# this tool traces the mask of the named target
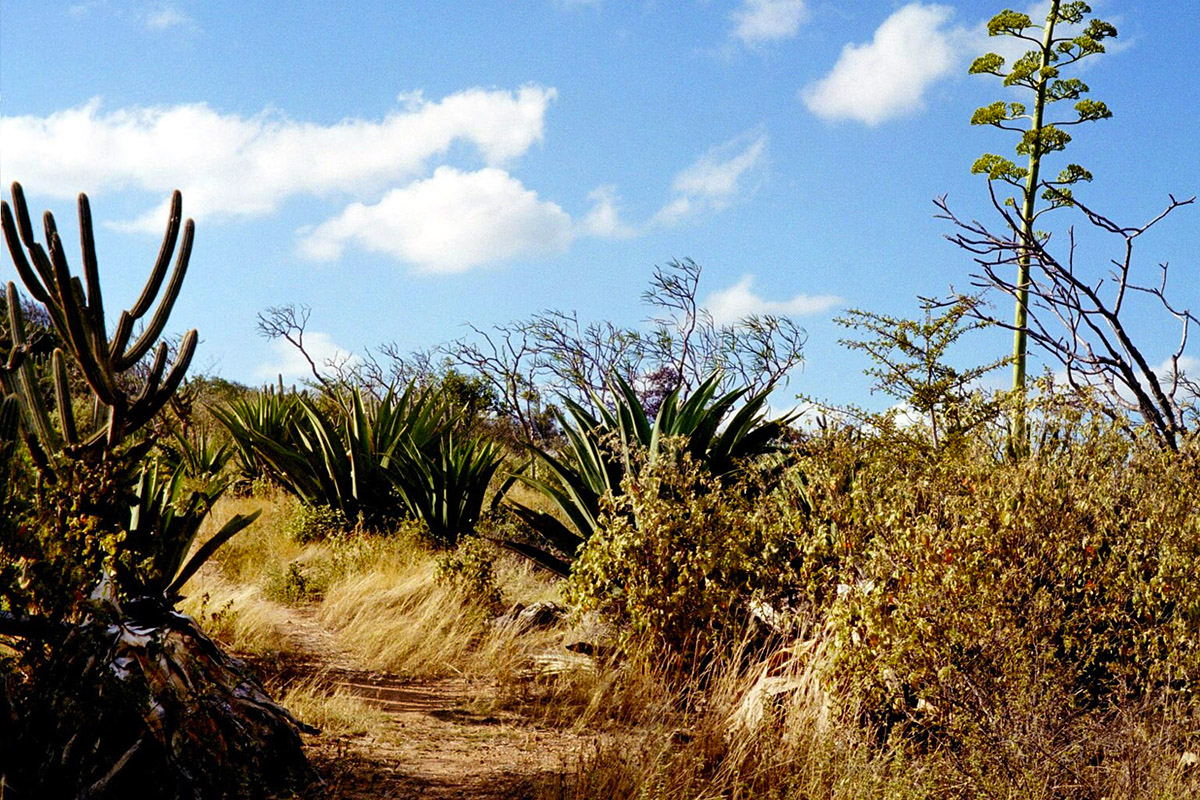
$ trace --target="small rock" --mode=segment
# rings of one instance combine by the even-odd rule
[[[496,627],[510,628],[518,635],[537,630],[545,630],[554,627],[565,619],[567,613],[565,608],[559,604],[551,601],[538,601],[526,607],[519,603],[507,612],[491,622]]]

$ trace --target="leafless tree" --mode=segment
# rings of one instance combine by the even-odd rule
[[[672,370],[679,385],[688,391],[714,371],[721,370],[724,374],[723,389],[734,385],[748,387],[752,392],[787,380],[787,372],[803,362],[803,350],[807,337],[805,331],[790,318],[776,315],[749,315],[733,324],[717,325],[709,312],[698,304],[698,289],[702,268],[689,258],[655,268],[649,288],[642,295],[643,301],[652,307],[656,315],[647,320],[653,325],[651,333],[643,337],[646,347],[645,360],[660,370]]]
[[[1076,228],[1069,228],[1064,255],[1051,252],[1051,234],[1039,232],[1026,238],[1012,208],[1000,200],[992,188],[991,201],[1006,225],[999,235],[978,221],[965,221],[949,210],[944,197],[936,201],[941,217],[953,223],[959,231],[947,238],[974,255],[979,271],[971,275],[975,286],[1018,298],[1023,287],[1028,289],[1026,333],[1029,341],[1064,367],[1069,385],[1078,392],[1099,393],[1105,413],[1120,424],[1129,426],[1128,412],[1138,415],[1165,447],[1176,450],[1183,435],[1196,426],[1195,409],[1187,407],[1200,393],[1195,377],[1186,375],[1182,363],[1191,326],[1199,322],[1194,312],[1167,296],[1168,263],[1160,264],[1157,280],[1150,284],[1134,277],[1134,242],[1175,210],[1193,203],[1195,199],[1178,200],[1172,195],[1166,209],[1142,225],[1122,226],[1073,198],[1067,203],[1080,211],[1092,227],[1121,240],[1121,252],[1104,270],[1086,269],[1077,264]],[[1178,343],[1161,372],[1155,369],[1136,342],[1129,324],[1131,301],[1134,296],[1150,298],[1161,313],[1178,327]],[[1016,265],[1026,255],[1031,266],[1028,287],[1018,286]],[[1014,323],[981,312],[981,319],[1014,331]]]
[[[318,364],[305,345],[304,335],[310,314],[308,306],[290,304],[267,309],[258,316],[258,331],[271,339],[284,339],[303,355],[318,386],[329,393],[350,385],[382,393],[403,384],[434,380],[440,369],[453,367],[481,377],[495,393],[498,414],[515,422],[524,440],[543,445],[554,432],[549,398],[561,395],[597,412],[596,404],[610,401],[611,375],[620,374],[641,392],[652,414],[664,396],[679,386],[688,392],[715,370],[724,372],[723,390],[736,384],[756,391],[786,380],[788,371],[800,363],[807,334],[788,317],[750,315],[736,324],[718,326],[697,299],[701,267],[689,259],[656,268],[643,300],[654,309],[649,332],[605,322],[582,323],[576,311],[546,310],[524,320],[483,328],[467,324],[471,334],[430,349],[404,355],[394,343],[358,358]]]
[[[517,421],[524,441],[542,445],[548,435],[546,411],[541,390],[546,370],[534,336],[527,324],[496,325],[490,332],[469,324],[473,336],[462,338],[437,348],[450,366],[461,367],[481,377],[496,392],[499,413]]]

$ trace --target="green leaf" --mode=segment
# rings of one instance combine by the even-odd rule
[[[1016,153],[1023,155],[1040,156],[1048,153],[1062,151],[1071,140],[1071,135],[1053,125],[1047,125],[1041,128],[1025,131],[1021,142],[1016,147]]]
[[[1092,121],[1111,118],[1112,113],[1104,102],[1088,99],[1084,99],[1076,104],[1075,108],[1079,116],[1079,121]]]
[[[1070,164],[1058,175],[1058,183],[1071,184],[1081,181],[1090,182],[1093,178],[1092,174],[1088,170],[1077,164]]]
[[[997,101],[985,106],[978,108],[973,114],[970,120],[970,125],[995,125],[1010,119],[1008,112],[1008,108],[1003,101]]]
[[[1092,11],[1090,7],[1086,2],[1076,2],[1063,3],[1059,8],[1056,18],[1057,21],[1069,24],[1080,24],[1085,16]]]

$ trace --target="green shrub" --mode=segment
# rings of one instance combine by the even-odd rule
[[[498,582],[495,567],[496,550],[478,537],[462,538],[454,550],[441,554],[437,560],[437,579],[439,583],[456,586],[483,608],[497,613],[504,608],[504,597]]]
[[[927,736],[985,747],[997,745],[1016,708],[1042,719],[1048,728],[1160,693],[1196,700],[1200,674],[1200,520],[1195,487],[1200,486],[1200,462],[1195,451],[1173,456],[1148,441],[1132,441],[1113,430],[1072,423],[1072,435],[1018,463],[998,463],[980,454],[924,463],[877,463],[860,473],[851,494],[852,520],[866,549],[855,573],[847,569],[842,598],[833,608],[840,646],[832,679],[847,708],[858,708],[877,725],[902,724]]]
[[[324,589],[324,582],[308,574],[300,564],[293,562],[283,569],[268,576],[263,588],[264,595],[273,600],[288,604],[297,604],[309,602],[320,598]]]
[[[752,602],[763,601],[775,604],[794,581],[791,561],[796,549],[791,531],[756,524],[746,484],[726,485],[701,467],[689,454],[676,452],[669,458],[660,458],[625,477],[621,495],[604,498],[598,531],[588,541],[573,569],[567,595],[579,610],[597,610],[622,628],[625,644],[670,653],[681,658],[681,667],[704,655],[725,636],[740,631],[748,621]]]
[[[303,543],[326,540],[342,532],[349,530],[352,526],[346,518],[338,509],[328,506],[296,502],[292,511],[288,515],[283,524],[285,532],[295,541]]]

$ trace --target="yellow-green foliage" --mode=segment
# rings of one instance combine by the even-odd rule
[[[981,453],[921,463],[879,458],[862,469],[843,500],[850,508],[851,539],[865,546],[845,571],[843,597],[833,608],[840,649],[832,676],[846,706],[860,709],[876,723],[908,722],[924,733],[965,741],[977,736],[996,737],[1012,708],[1036,706],[1063,722],[1134,699],[1166,693],[1196,699],[1200,673],[1200,509],[1197,504],[1200,465],[1195,448],[1178,456],[1095,425],[1079,429],[1063,444],[1049,446],[1018,463],[997,463]]]
[[[441,583],[459,588],[484,608],[497,612],[502,611],[504,603],[503,593],[497,581],[496,572],[496,554],[494,548],[475,537],[461,539],[455,550],[438,555],[437,580]]]
[[[599,528],[572,569],[568,595],[581,610],[597,609],[622,627],[628,639],[681,655],[703,653],[726,633],[736,631],[746,622],[752,600],[774,602],[791,582],[790,554],[794,537],[779,526],[756,525],[748,495],[749,483],[727,488],[683,452],[647,465],[637,474],[625,477],[622,495],[605,499]]]

